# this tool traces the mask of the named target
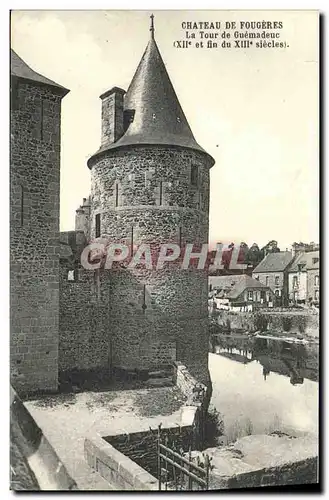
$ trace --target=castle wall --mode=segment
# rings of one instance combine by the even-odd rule
[[[12,385],[19,391],[57,390],[58,354],[59,280],[59,203],[60,181],[60,134],[61,96],[56,95],[50,88],[19,81],[12,101],[11,120],[10,198],[10,292],[11,308],[10,312],[11,334],[11,367]]]
[[[129,245],[138,245],[142,243],[151,243],[157,246],[161,243],[174,242],[184,247],[188,243],[199,244],[208,242],[209,167],[203,154],[196,151],[155,146],[150,147],[138,147],[109,153],[96,161],[92,168],[91,217],[91,236],[96,237],[96,215],[100,214],[101,237],[107,238],[111,241],[122,241]],[[134,269],[122,268],[103,271],[102,293],[108,302],[112,341],[112,366],[128,369],[151,369],[171,361],[174,356],[185,364],[200,381],[208,382],[208,323],[207,300],[207,271],[194,269],[181,270],[175,262],[161,270],[148,270],[142,267]],[[195,185],[191,183],[191,166],[198,167],[198,178]]]
[[[81,265],[72,266],[61,260],[60,274],[59,334],[59,374],[63,375],[78,371],[108,373],[110,368],[109,358],[110,354],[110,329],[108,317],[108,307],[98,295],[97,290],[97,282],[95,272],[83,269]],[[74,280],[68,280],[68,273],[73,270]]]

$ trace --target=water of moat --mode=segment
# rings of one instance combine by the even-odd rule
[[[305,346],[279,341],[272,341],[231,335],[229,336],[220,336],[213,340],[212,351],[209,355],[209,366],[213,388],[211,404],[219,411],[223,419],[225,441],[232,442],[241,437],[252,434],[266,434],[277,431],[299,435],[306,433],[317,435],[318,427],[318,345],[310,344]]]

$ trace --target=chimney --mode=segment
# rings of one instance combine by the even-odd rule
[[[123,108],[123,104],[125,91],[122,89],[114,86],[113,88],[104,93],[100,97],[102,100],[102,121],[101,146],[104,146],[112,144],[121,138],[124,132]]]
[[[75,231],[83,231],[88,241],[89,237],[89,233],[90,227],[89,229],[90,221],[90,206],[89,199],[83,198],[83,205],[79,207],[76,211],[75,222]]]

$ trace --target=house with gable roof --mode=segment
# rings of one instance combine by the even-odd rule
[[[293,260],[293,256],[291,252],[285,251],[284,252],[268,253],[260,263],[256,267],[253,271],[252,277],[264,285],[270,287],[274,293],[276,298],[275,305],[288,305],[288,270],[290,265]]]
[[[211,286],[212,301],[216,304],[216,308],[234,311],[252,311],[256,308],[263,307],[271,307],[273,304],[274,296],[273,292],[269,287],[247,275],[231,275],[233,276],[213,277],[209,277],[209,289]]]
[[[319,254],[319,250],[315,251],[305,252],[298,254],[289,269],[289,302],[297,304],[313,304],[318,305],[320,297],[320,293],[319,260],[320,262]]]

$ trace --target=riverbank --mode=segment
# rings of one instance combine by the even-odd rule
[[[309,310],[268,310],[256,312],[235,312],[215,309],[210,312],[210,334],[233,334],[252,335],[256,332],[279,337],[289,337],[306,340],[312,343],[319,343],[319,313]]]

